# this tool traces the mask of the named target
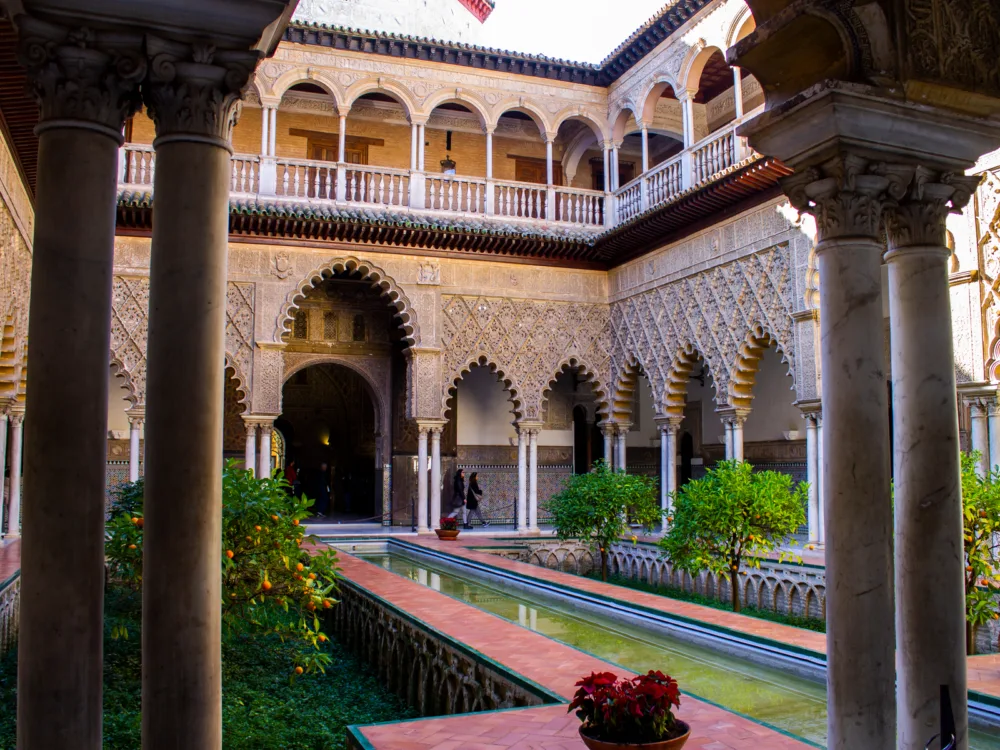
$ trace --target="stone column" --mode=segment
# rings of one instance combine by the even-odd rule
[[[270,156],[269,144],[270,146],[269,132],[270,110],[269,106],[262,104],[261,111],[261,147],[260,152],[261,156]]]
[[[649,171],[649,156],[648,133],[648,129],[646,125],[641,126],[642,154],[642,161],[641,165],[643,174]]]
[[[246,432],[245,457],[245,467],[254,477],[256,474],[256,451],[257,429],[256,423],[248,420],[244,420]]]
[[[493,130],[486,129],[485,133],[486,141],[486,171],[485,176],[486,180],[493,180]]]
[[[615,427],[614,423],[605,423],[601,426],[601,430],[604,440],[604,451],[605,461],[609,469],[615,469],[614,442]]]
[[[413,171],[417,170],[418,164],[418,141],[419,125],[415,122],[411,122],[411,138],[410,161],[410,170]]]
[[[667,524],[667,516],[670,515],[672,498],[677,489],[677,474],[676,467],[677,445],[677,436],[683,418],[674,416],[658,419],[657,423],[661,438],[661,499],[662,525],[665,532]]]
[[[129,476],[129,482],[135,482],[139,479],[140,473],[139,469],[141,460],[140,451],[140,431],[143,425],[145,417],[144,410],[140,407],[134,407],[127,412],[130,428]]]
[[[418,533],[430,533],[430,528],[428,524],[428,434],[429,428],[425,425],[421,425],[418,421],[418,455],[417,484],[417,527]]]
[[[273,426],[270,421],[266,420],[259,423],[260,435],[260,452],[258,458],[258,465],[257,474],[258,478],[266,479],[271,477],[273,469],[271,462],[271,438]]]
[[[869,164],[859,156],[843,152],[825,162],[800,171],[782,182],[793,206],[816,216],[821,310],[822,372],[838,375],[822,378],[822,401],[830,433],[823,465],[823,484],[829,495],[825,522],[831,538],[826,551],[827,581],[828,746],[832,749],[889,750],[895,746],[893,599],[891,545],[892,506],[889,494],[888,412],[881,290],[881,244],[878,239],[882,203],[889,179],[869,172]]]
[[[817,471],[816,475],[818,504],[818,538],[820,543],[825,543],[825,523],[826,513],[824,497],[825,497],[824,480],[826,473],[824,461],[824,435],[822,415],[820,413],[816,418],[817,438]]]
[[[613,193],[619,189],[619,154],[620,142],[612,142],[611,159],[610,189]]]
[[[425,127],[424,123],[419,123],[418,127],[419,131],[418,138],[418,171],[425,171]]]
[[[6,412],[6,405],[0,405],[0,538],[3,538],[3,526],[5,514],[5,492],[4,490],[6,478],[6,452],[8,428],[8,416]]]
[[[528,430],[529,442],[529,477],[528,500],[528,533],[538,533],[537,514],[538,495],[537,490],[537,440],[539,429],[538,427],[532,427]]]
[[[733,460],[734,454],[732,424],[730,420],[726,418],[723,418],[722,423],[724,430],[725,460]]]
[[[616,456],[616,468],[627,472],[627,450],[626,443],[627,435],[631,428],[631,424],[625,423],[619,423],[617,427],[616,438],[617,455]]]
[[[269,153],[272,157],[276,155],[276,143],[277,121],[277,117],[278,107],[273,105],[270,109],[269,144]]]
[[[346,133],[347,117],[346,113],[339,113],[338,117],[339,121],[338,146],[338,163],[345,163],[346,151]]]
[[[803,414],[806,425],[806,440],[808,496],[807,515],[808,536],[809,542],[818,542],[820,525],[819,514],[819,467],[817,429],[815,415],[811,413]]]
[[[527,517],[527,438],[526,430],[517,424],[518,446],[518,484],[517,507],[517,528],[519,533],[524,533],[528,530]]]
[[[989,454],[989,472],[995,471],[1000,464],[1000,405],[994,400],[987,406]]]
[[[743,426],[749,413],[738,411],[732,418],[732,436],[733,458],[739,461],[744,461],[744,451]]]
[[[142,734],[144,750],[221,747],[221,574],[221,484],[231,133],[239,114],[241,93],[258,59],[257,52],[219,51],[210,43],[181,44],[146,36],[146,48],[153,61],[142,91],[147,109],[156,126],[155,216],[151,246],[147,400],[142,660]],[[261,466],[270,467],[267,425],[262,434]]]
[[[950,689],[959,748],[968,748],[963,529],[956,389],[945,220],[949,212],[962,210],[981,178],[919,166],[887,165],[893,199],[885,218],[889,248],[884,260],[888,263],[893,399],[895,515],[895,562],[897,653],[897,702],[899,747],[904,750],[921,750],[940,727],[940,686]]]
[[[431,462],[430,499],[430,520],[432,524],[437,524],[442,514],[441,502],[442,496],[441,467],[441,440],[442,426],[434,426],[430,428]]]
[[[17,537],[21,535],[23,525],[21,519],[22,462],[24,409],[16,406],[11,409],[9,416],[11,431],[11,450],[8,522],[8,536]],[[22,613],[23,611],[23,591],[22,593]],[[25,556],[22,549],[22,561]],[[23,639],[21,643],[23,648]]]
[[[732,66],[732,70],[734,82],[734,97],[735,119],[741,119],[744,113],[741,70],[738,66]]]
[[[553,142],[556,134],[547,134],[545,135],[546,157],[546,186],[553,186],[553,177],[554,173],[553,166]]]
[[[611,143],[607,141],[603,141],[603,157],[604,179],[604,192],[610,192],[613,190],[611,180],[611,176],[610,172],[611,166]]]
[[[980,452],[980,458],[977,467],[977,473],[984,477],[988,474],[989,451],[989,442],[986,399],[980,398],[970,399],[971,433],[970,437],[972,449]]]
[[[102,741],[102,666],[106,460],[111,298],[118,160],[124,123],[139,107],[138,83],[146,72],[140,36],[121,32],[57,26],[22,14],[13,16],[20,38],[18,53],[39,104],[37,179],[27,354],[31,363],[31,418],[23,441],[25,498],[23,525],[20,516],[23,403],[12,410],[10,530],[15,537],[23,528],[18,688],[17,747],[26,750],[63,747],[100,749]],[[74,293],[67,293],[66,282],[72,280]]]

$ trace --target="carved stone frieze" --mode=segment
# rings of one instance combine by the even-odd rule
[[[60,26],[21,13],[15,17],[20,36],[18,59],[28,72],[32,87],[40,106],[40,122],[43,129],[47,123],[77,121],[103,127],[109,136],[122,141],[121,131],[127,118],[141,107],[139,85],[146,73],[147,65],[140,35]]]
[[[242,94],[259,59],[259,52],[219,50],[209,43],[187,45],[148,36],[146,43],[150,58],[149,75],[143,87],[143,97],[150,116],[156,124],[158,139],[196,136],[226,146],[231,142],[232,130],[239,116]]]
[[[527,299],[442,295],[442,339],[444,350],[444,378],[442,399],[446,403],[451,388],[473,364],[483,361],[495,367],[510,389],[518,418],[528,420],[541,420],[544,393],[565,365],[577,366],[591,377],[597,403],[607,406],[606,388],[609,358],[608,311],[607,305],[535,301]]]
[[[258,346],[254,352],[254,368],[253,395],[251,403],[252,411],[259,414],[281,414],[281,397],[284,367],[284,353],[281,347],[272,345],[264,347]]]

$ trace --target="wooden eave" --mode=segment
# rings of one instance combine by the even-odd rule
[[[36,179],[38,142],[34,130],[39,114],[38,106],[30,92],[26,73],[16,59],[18,39],[12,23],[5,15],[0,15],[0,126],[4,130],[3,135],[12,149],[15,161],[30,195],[34,196]]]

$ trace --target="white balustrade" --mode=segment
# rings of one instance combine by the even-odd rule
[[[617,205],[618,223],[624,222],[632,218],[640,213],[642,209],[641,204],[641,189],[642,175],[623,186],[617,193]]]
[[[346,188],[345,199],[350,202],[402,207],[408,205],[409,195],[409,171],[403,170],[350,164],[345,171]],[[336,170],[334,165],[334,175]]]
[[[642,177],[646,182],[649,207],[668,202],[683,191],[681,155],[678,155],[656,166]]]
[[[547,186],[529,183],[509,182],[503,182],[497,181],[495,185],[494,215],[512,218],[520,218],[545,219]]]
[[[451,175],[430,174],[426,175],[426,208],[435,210],[481,214],[486,212],[486,194],[487,184],[485,178],[474,178]]]
[[[152,188],[155,168],[155,152],[151,145],[128,143],[123,146],[120,152],[122,156],[120,165],[119,184],[129,186],[133,188]]]
[[[604,224],[605,198],[603,192],[563,187],[555,188],[556,211],[555,220],[580,224],[599,226]]]
[[[735,133],[735,123],[722,130],[711,134],[694,145],[691,150],[693,162],[693,177],[695,185],[699,185],[711,179],[720,172],[736,164],[735,151],[736,138]]]
[[[332,200],[336,197],[336,185],[337,165],[333,162],[309,160],[295,160],[282,158],[277,160],[276,171],[276,194],[280,197],[309,199]]]
[[[236,154],[232,158],[232,173],[231,192],[235,194],[257,194],[260,189],[260,158],[257,156]]]

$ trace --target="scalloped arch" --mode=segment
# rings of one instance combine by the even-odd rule
[[[717,381],[712,373],[712,369],[708,359],[693,342],[686,341],[677,349],[668,372],[664,395],[665,405],[665,411],[671,416],[682,417],[686,403],[688,386],[691,374],[699,361],[703,362],[713,380],[713,390],[717,389]],[[717,390],[714,399],[718,404],[718,395]]]
[[[606,384],[601,381],[598,369],[590,365],[583,357],[576,355],[570,355],[561,360],[542,391],[540,404],[544,405],[552,388],[560,374],[572,368],[576,368],[580,374],[584,376],[586,381],[591,383],[597,405],[597,413],[606,419],[610,412],[610,400]]]
[[[126,399],[132,408],[141,405],[142,401],[136,391],[136,387],[131,374],[122,362],[112,352],[110,359],[110,366],[114,371],[114,376],[122,379],[124,386],[128,393]]]
[[[484,352],[480,352],[466,360],[465,364],[448,375],[446,381],[447,385],[442,400],[442,415],[450,411],[448,404],[457,389],[459,383],[473,367],[485,367],[498,378],[501,384],[510,394],[510,399],[513,405],[512,410],[517,421],[523,417],[523,403],[521,398],[519,385],[512,378],[508,377],[501,367]]]
[[[648,372],[639,357],[634,352],[628,352],[625,360],[614,377],[614,389],[611,401],[609,416],[620,422],[631,422],[638,384],[638,377],[641,372],[646,373],[648,381]],[[657,414],[661,411],[660,399],[655,387],[650,382],[654,403],[654,409]]]
[[[740,347],[730,373],[729,390],[729,401],[731,406],[738,408],[750,408],[753,397],[752,390],[764,351],[773,345],[781,356],[782,362],[788,364],[788,374],[792,379],[794,389],[794,363],[787,344],[780,341],[769,327],[759,321],[755,321]]]
[[[345,271],[361,273],[363,277],[371,281],[373,287],[378,287],[383,295],[397,311],[397,315],[401,321],[400,327],[405,333],[404,338],[411,347],[419,344],[420,338],[416,317],[409,299],[397,282],[376,265],[353,256],[333,259],[312,271],[289,293],[277,319],[274,337],[274,342],[280,342],[282,337],[289,329],[299,302],[312,288],[335,273]]]
[[[237,403],[244,405],[244,413],[248,412],[250,407],[250,390],[247,380],[235,358],[227,351],[225,355],[225,369],[234,371],[231,377],[235,382],[238,394],[242,394]]]

